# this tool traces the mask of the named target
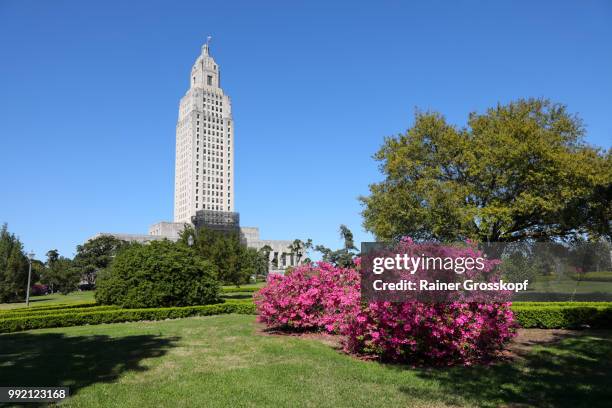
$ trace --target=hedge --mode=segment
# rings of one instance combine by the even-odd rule
[[[544,328],[548,329],[567,328],[572,329],[590,327],[588,328],[608,329],[612,329],[612,307],[608,305],[598,306],[594,305],[584,306],[578,306],[551,305],[544,304],[540,305],[513,305],[512,310],[518,322],[522,328]]]
[[[91,307],[100,306],[97,302],[80,302],[79,303],[59,304],[55,304],[43,306],[23,307],[16,308],[12,309],[8,309],[0,310],[0,319],[4,314],[23,313],[27,313],[35,311],[42,311],[60,309],[85,308]]]
[[[97,306],[88,307],[80,308],[68,308],[45,310],[30,310],[26,309],[20,312],[0,314],[0,319],[11,318],[20,318],[27,317],[40,316],[44,316],[58,314],[75,313],[88,312],[99,311],[114,310],[119,309],[119,306],[113,305],[99,305]]]
[[[4,333],[35,329],[113,323],[148,320],[160,320],[182,318],[194,316],[204,316],[233,313],[242,314],[255,314],[255,308],[254,304],[240,303],[223,303],[201,306],[137,309],[120,309],[71,313],[4,318],[0,318],[0,333]]]
[[[583,302],[577,301],[573,302],[567,301],[553,301],[549,302],[535,301],[517,301],[512,303],[512,308],[519,307],[529,306],[548,307],[555,307],[559,306],[566,307],[583,307],[587,306],[602,307],[612,307],[612,302],[599,302],[595,301]]]
[[[95,303],[89,304],[64,305],[62,309],[59,305],[55,307],[7,310],[0,314],[0,333],[45,328],[74,326],[92,324],[113,323],[146,320],[159,320],[181,318],[193,316],[204,316],[230,313],[247,314],[256,314],[255,307],[250,299],[229,300],[224,303],[200,306],[136,309],[121,309],[115,306],[95,306]],[[524,328],[580,328],[584,327],[612,329],[612,302],[513,302],[512,309],[520,326]]]

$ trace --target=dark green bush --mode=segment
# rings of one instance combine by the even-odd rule
[[[223,303],[201,306],[139,309],[121,309],[59,314],[4,318],[0,318],[0,333],[13,332],[34,329],[75,326],[148,320],[156,320],[173,319],[194,316],[203,316],[234,313],[241,314],[255,314],[255,306],[251,303]]]
[[[183,244],[163,240],[141,245],[132,245],[119,253],[114,260],[111,268],[98,275],[96,299],[100,304],[113,304],[128,308],[188,306],[216,303],[220,301],[216,267],[196,254],[194,250]]]

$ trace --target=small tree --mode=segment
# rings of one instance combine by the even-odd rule
[[[313,248],[313,244],[311,239],[309,239],[305,242],[299,239],[295,239],[288,249],[290,249],[290,253],[294,256],[296,261],[294,264],[299,265],[307,251]]]
[[[354,245],[354,240],[353,235],[349,228],[344,225],[340,225],[340,236],[344,242],[343,248],[334,251],[322,245],[317,245],[314,249],[322,254],[322,258],[324,262],[329,262],[337,266],[344,268],[350,268],[355,267],[354,259],[358,254],[357,249]]]

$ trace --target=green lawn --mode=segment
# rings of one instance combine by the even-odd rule
[[[94,291],[83,291],[81,292],[73,292],[67,295],[55,294],[39,296],[34,296],[30,298],[30,307],[45,306],[55,304],[68,304],[84,302],[90,302],[94,301]],[[25,302],[21,302],[19,303],[0,303],[0,310],[5,309],[12,309],[25,307]]]
[[[224,315],[155,322],[143,322],[50,329],[0,335],[0,385],[40,386],[69,385],[74,395],[64,406],[71,407],[132,407],[155,406],[176,407],[307,406],[312,407],[483,406],[594,407],[607,405],[612,398],[612,332],[579,332],[553,344],[536,346],[522,359],[489,367],[438,369],[420,369],[362,361],[343,354],[330,345],[317,340],[288,336],[262,335],[252,316]]]

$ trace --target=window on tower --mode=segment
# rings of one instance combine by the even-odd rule
[[[208,75],[207,78],[207,85],[212,85],[212,76]]]

